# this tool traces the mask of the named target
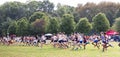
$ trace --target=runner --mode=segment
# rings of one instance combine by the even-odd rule
[[[93,44],[95,48],[96,46],[99,50],[100,48],[100,37],[97,35],[95,35],[91,38],[93,38],[92,46]]]
[[[105,34],[107,33],[102,34],[104,33],[101,34],[102,40],[103,52],[106,50],[107,50],[108,47],[114,47],[110,44],[109,43],[109,39],[107,35]]]
[[[54,35],[50,38],[52,38],[53,46],[55,48],[56,48],[58,44],[58,40],[57,35]]]
[[[46,44],[46,39],[45,35],[42,35],[41,38],[41,49],[43,46],[43,44]]]

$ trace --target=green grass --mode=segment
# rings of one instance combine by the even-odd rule
[[[53,48],[52,46],[48,45],[47,45],[42,48],[38,47],[26,46],[0,46],[0,57],[120,57],[120,47],[117,46],[117,43],[111,43],[115,46],[113,47],[115,48],[109,47],[107,51],[103,52],[102,51],[102,47],[99,51],[98,49],[93,47],[91,44],[87,46],[87,49],[86,50],[80,49],[76,51],[71,50],[71,48],[67,49],[65,49]]]

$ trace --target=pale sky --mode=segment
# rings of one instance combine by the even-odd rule
[[[54,3],[56,5],[58,3],[60,3],[64,5],[68,5],[76,7],[77,5],[77,4],[81,3],[82,4],[86,4],[84,3],[91,2],[98,3],[102,1],[109,1],[118,3],[119,2],[120,4],[120,0],[49,0],[49,1]],[[0,0],[0,5],[8,1],[18,1],[26,3],[24,2],[28,1],[30,0],[28,0]],[[38,1],[44,1],[42,0],[35,0]]]

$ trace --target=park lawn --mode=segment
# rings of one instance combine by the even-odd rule
[[[117,46],[117,43],[112,43],[114,47],[113,48],[111,47],[110,46],[106,52],[102,52],[102,48],[98,50],[97,48],[93,48],[95,47],[91,45],[91,44],[87,46],[87,49],[86,50],[80,49],[76,51],[71,50],[71,48],[67,49],[65,49],[53,48],[52,46],[48,45],[44,46],[43,48],[30,46],[0,46],[0,57],[120,57],[120,47]]]

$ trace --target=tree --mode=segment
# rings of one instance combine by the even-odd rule
[[[77,24],[76,26],[76,30],[77,32],[86,33],[90,32],[90,31],[92,28],[92,26],[89,22],[87,18],[81,18]]]
[[[118,18],[116,18],[114,24],[113,25],[113,29],[114,29],[119,32],[120,32],[120,17]]]
[[[29,14],[28,15],[35,13],[33,12],[38,12],[39,11],[51,14],[53,12],[54,8],[54,4],[52,3],[48,0],[45,0],[41,1],[29,1],[27,5],[26,4],[28,11]]]
[[[60,28],[61,26],[61,32],[65,32],[67,34],[73,33],[74,31],[75,22],[74,21],[74,17],[72,15],[68,14],[64,14],[62,18]]]
[[[92,18],[97,14],[100,12],[105,13],[107,18],[108,18],[108,19],[110,23],[111,26],[114,21],[113,19],[114,19],[117,17],[115,16],[117,12],[120,8],[120,5],[118,3],[110,2],[101,2],[97,4],[92,2],[93,3],[89,2],[87,3],[85,5],[81,4],[79,4],[76,8],[74,16],[76,21],[76,23],[79,19],[80,18],[86,17],[89,18],[89,21],[92,22]],[[119,17],[119,12],[118,15]]]
[[[28,34],[28,30],[29,20],[28,22],[27,18],[24,17],[22,18],[21,19],[17,21],[17,34],[20,36],[24,36]]]
[[[34,33],[37,34],[41,34],[46,32],[47,30],[47,23],[45,19],[36,19],[32,24],[33,30],[34,28]]]
[[[56,17],[61,17],[65,14],[73,14],[74,10],[74,7],[71,6],[58,4],[57,6],[57,10],[55,11],[58,16]]]
[[[2,5],[1,6],[1,11],[0,16],[1,14],[3,18],[4,16],[4,20],[5,19],[8,17],[12,19],[12,20],[19,19],[26,16],[26,11],[25,4],[24,3],[13,1],[15,2],[7,2]]]
[[[96,32],[101,32],[101,31],[105,32],[106,31],[110,28],[110,24],[105,14],[103,13],[99,13],[94,17],[93,18],[93,27]]]
[[[6,35],[8,32],[8,28],[13,21],[14,20],[10,20],[12,19],[8,17],[6,22],[1,23],[2,33],[4,35]]]
[[[2,35],[2,24],[0,24],[0,35]]]
[[[30,16],[30,22],[33,22],[37,19],[46,19],[46,17],[45,13],[41,12],[35,12],[34,14]]]
[[[42,11],[42,2],[40,1],[31,1],[29,0],[28,3],[29,4],[26,4],[27,11],[26,15],[27,13],[27,17],[29,17],[35,12]]]
[[[120,17],[120,9],[118,9],[115,14],[115,18],[116,18]]]
[[[59,24],[57,19],[56,18],[52,18],[51,20],[50,18],[50,22],[48,28],[48,32],[53,33],[57,33],[59,30]]]
[[[9,34],[16,34],[17,28],[17,23],[18,22],[14,21],[9,25],[8,30]]]
[[[48,0],[43,0],[42,5],[42,11],[48,13],[52,13],[54,8],[54,4],[52,3]]]

